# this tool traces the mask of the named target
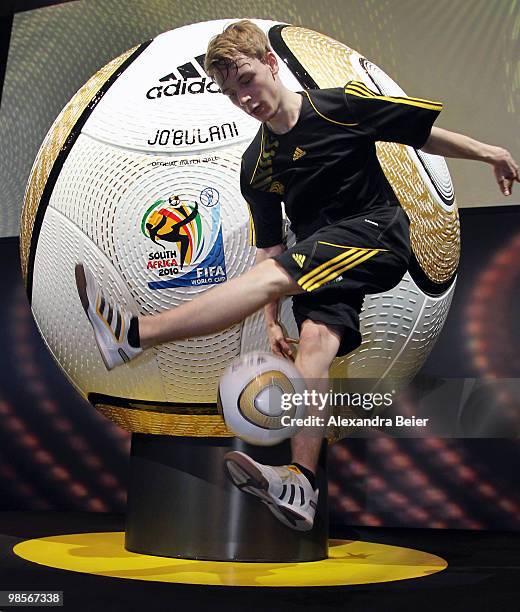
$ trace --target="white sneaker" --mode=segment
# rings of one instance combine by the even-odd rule
[[[107,301],[93,276],[84,264],[77,264],[75,268],[76,285],[80,299],[88,319],[92,326],[97,345],[106,368],[110,370],[129,361],[141,353],[143,349],[132,347],[128,342],[128,333],[132,314],[127,312],[122,308]]]
[[[234,451],[225,454],[224,463],[231,480],[240,490],[259,497],[279,520],[290,528],[301,531],[308,531],[312,529],[316,510],[319,490],[313,490],[308,480],[296,466],[271,466],[258,463],[242,452]]]

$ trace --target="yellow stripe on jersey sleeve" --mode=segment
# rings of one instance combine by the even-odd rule
[[[394,96],[386,96],[374,93],[362,82],[352,81],[345,86],[344,92],[358,97],[375,99],[400,104],[406,104],[412,106],[419,107],[431,110],[438,111],[442,110],[442,103],[418,98]]]
[[[354,82],[350,83],[345,88],[345,92],[348,93],[351,91],[358,94],[363,97],[373,97],[374,93],[371,91],[363,84],[359,82]]]

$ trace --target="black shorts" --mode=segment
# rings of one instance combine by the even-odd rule
[[[400,206],[387,206],[355,217],[347,218],[323,227],[274,258],[306,292],[293,296],[293,312],[299,330],[306,319],[330,324],[342,328],[342,339],[337,355],[346,355],[360,345],[359,316],[365,295],[390,290],[398,284],[406,272],[411,254],[408,217]]]

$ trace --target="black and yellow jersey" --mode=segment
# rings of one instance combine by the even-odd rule
[[[351,81],[344,87],[300,92],[303,98],[299,119],[291,130],[284,134],[275,134],[264,123],[243,155],[241,174],[241,191],[251,209],[251,242],[262,249],[282,242],[282,224],[281,201],[285,206],[285,210],[297,239],[303,239],[327,224],[376,209],[400,204],[377,161],[375,141],[396,142],[419,148],[427,141],[432,125],[442,108],[442,103],[407,97],[392,97],[376,94],[361,82]]]

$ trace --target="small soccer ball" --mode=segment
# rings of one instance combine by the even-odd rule
[[[265,446],[275,445],[295,435],[300,428],[294,421],[305,418],[306,410],[305,405],[293,405],[293,400],[295,393],[303,397],[305,389],[305,383],[295,366],[291,362],[268,353],[259,352],[245,355],[232,362],[220,379],[217,404],[228,429],[238,437],[251,444]]]

